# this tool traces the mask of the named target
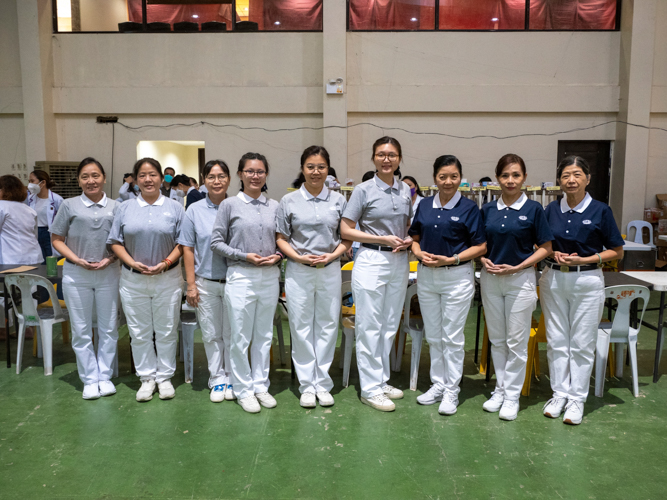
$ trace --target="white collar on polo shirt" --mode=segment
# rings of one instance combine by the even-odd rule
[[[91,207],[91,206],[96,204],[102,207],[106,207],[107,203],[107,197],[105,193],[104,192],[102,197],[99,202],[94,202],[91,200],[84,194],[81,195],[81,200],[86,207]]]
[[[389,189],[390,187],[390,186],[383,181],[375,174],[374,179],[376,184],[380,189],[385,190]],[[393,190],[399,191],[399,183],[398,179],[394,176],[394,182],[392,186],[391,187]]]
[[[309,200],[317,198],[317,199],[326,200],[328,197],[329,191],[325,184],[322,190],[317,196],[314,196],[307,191],[307,190],[302,183],[299,189],[304,198],[304,199]]]
[[[575,207],[571,209],[567,202],[566,195],[561,199],[560,206],[562,213],[566,213],[572,211],[578,212],[579,213],[583,213],[590,204],[592,200],[592,198],[588,192],[587,192],[583,200]]]
[[[143,198],[141,194],[139,195],[138,195],[136,199],[140,207],[144,207],[149,206],[149,202],[148,204]],[[164,195],[160,194],[160,195],[156,201],[151,205],[156,206],[162,206],[164,202],[165,198],[166,199]]]
[[[453,197],[446,203],[444,207],[441,204],[439,193],[434,196],[433,203],[433,208],[443,208],[447,210],[454,208],[461,198],[461,193],[457,191]]]
[[[248,195],[242,191],[240,191],[237,195],[237,197],[241,198],[245,203],[249,203],[256,200],[253,198]],[[256,199],[261,203],[265,203],[266,199],[264,195],[260,193],[260,197]]]
[[[508,208],[515,210],[520,210],[528,199],[525,193],[522,193],[520,197]],[[505,204],[501,195],[497,201],[497,205],[498,211],[509,207]]]

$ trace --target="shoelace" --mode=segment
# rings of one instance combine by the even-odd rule
[[[543,412],[550,404],[554,403],[555,405],[559,405],[561,400],[563,400],[566,398],[554,397],[547,401],[545,405],[543,407]]]
[[[454,402],[457,400],[457,396],[455,394],[451,393],[445,393],[447,394],[443,397],[446,397],[448,401],[453,403]]]
[[[389,399],[384,393],[376,395],[372,399],[378,400],[377,401],[377,402],[382,403],[390,400]]]
[[[570,409],[571,407],[575,407],[574,409],[578,410],[580,412],[578,413],[583,413],[583,408],[582,404],[578,401],[574,400],[569,400],[565,408],[566,411]]]
[[[520,406],[519,405],[518,401],[510,400],[505,400],[503,403],[504,407],[506,405],[511,409],[516,406]]]

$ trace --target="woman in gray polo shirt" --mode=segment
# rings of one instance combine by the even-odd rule
[[[77,170],[78,183],[84,192],[81,196],[64,200],[50,228],[52,245],[66,260],[63,269],[63,294],[68,307],[72,328],[72,346],[76,355],[79,377],[84,384],[83,399],[93,399],[114,394],[117,390],[111,381],[118,340],[117,322],[119,299],[119,285],[120,269],[115,255],[111,252],[106,243],[118,205],[115,200],[108,199],[103,190],[106,178],[102,165],[90,156],[81,162]],[[92,325],[95,312],[97,317],[98,340],[97,355],[93,343]]]
[[[325,184],[329,167],[329,155],[325,148],[318,146],[311,146],[304,151],[301,157],[301,170],[305,180],[299,189],[283,197],[280,203],[277,218],[277,245],[289,260],[286,267],[285,286],[290,326],[292,334],[292,358],[300,384],[300,406],[308,408],[315,407],[318,399],[321,406],[330,406],[335,403],[330,391],[333,387],[333,382],[328,372],[333,359],[337,337],[341,303],[339,291],[341,287],[340,257],[351,245],[350,241],[343,242],[340,235],[340,222],[346,203],[345,197],[328,189]]]
[[[402,158],[401,146],[395,138],[383,137],[374,142],[372,158],[376,168],[375,176],[355,188],[344,212],[341,227],[341,234],[344,239],[361,242],[361,246],[355,260],[352,275],[352,287],[356,310],[356,349],[361,388],[361,402],[381,411],[393,411],[396,405],[390,400],[403,398],[402,391],[387,384],[390,373],[390,354],[396,332],[399,326],[408,280],[409,267],[406,249],[412,245],[412,238],[406,234],[413,215],[410,188],[394,176],[400,174],[399,166]],[[357,222],[361,230],[354,229]]]
[[[176,368],[177,327],[182,295],[182,276],[179,261],[182,251],[177,241],[184,212],[183,206],[161,194],[160,188],[163,178],[160,162],[151,158],[143,158],[134,165],[133,174],[141,190],[141,195],[120,205],[114,219],[108,242],[123,264],[120,281],[120,295],[131,338],[131,345],[137,374],[142,384],[136,396],[137,401],[150,401],[157,387],[160,399],[172,399],[175,393],[171,380]]]
[[[221,202],[225,199],[230,180],[230,173],[227,164],[221,160],[212,160],[205,164],[202,174],[208,192],[203,199],[191,204],[185,214],[178,240],[183,249],[187,284],[187,303],[196,309],[197,320],[200,326],[210,374],[209,380],[210,398],[211,402],[221,402],[227,399],[233,399],[233,387],[229,380],[230,373],[229,350],[230,336],[229,323],[224,307],[224,296],[227,266],[224,258],[211,250],[211,237],[213,225]]]
[[[261,193],[265,189],[269,166],[265,157],[257,153],[247,153],[240,159],[237,174],[241,180],[241,190],[237,196],[229,198],[221,203],[215,220],[211,241],[211,249],[226,258],[227,264],[225,303],[229,317],[231,332],[230,360],[234,393],[245,412],[258,413],[261,405],[270,409],[278,404],[268,392],[269,380],[270,349],[273,337],[273,318],[278,300],[280,271],[278,265],[282,256],[276,251],[276,214],[279,204],[274,200],[268,199]],[[251,343],[250,361],[248,361],[248,350]]]

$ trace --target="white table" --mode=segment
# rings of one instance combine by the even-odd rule
[[[667,272],[643,271],[624,271],[622,274],[647,282],[653,285],[653,290],[660,293],[660,298],[659,315],[657,329],[656,353],[655,358],[653,383],[657,382],[659,375],[659,367],[663,343],[663,324],[665,304],[665,294],[667,291]]]

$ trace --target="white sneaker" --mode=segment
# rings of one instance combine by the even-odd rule
[[[500,419],[508,421],[512,421],[516,419],[518,414],[519,409],[519,405],[518,401],[505,399],[500,409],[499,416]]]
[[[141,387],[138,391],[136,395],[136,400],[140,402],[151,401],[153,394],[156,390],[156,384],[155,380],[149,380],[147,381],[143,381]]]
[[[494,413],[499,411],[502,406],[504,401],[504,397],[502,394],[494,393],[483,405],[483,409],[488,412]]]
[[[261,410],[260,404],[254,394],[250,396],[246,397],[238,400],[239,405],[248,413],[259,413]]]
[[[256,392],[255,396],[259,403],[266,408],[274,408],[277,406],[277,402],[274,397],[267,392],[257,393]]]
[[[165,400],[174,398],[175,394],[175,390],[170,380],[165,381],[158,384],[159,397],[161,400]]]
[[[546,417],[551,418],[558,418],[561,414],[567,403],[567,399],[565,398],[555,396],[545,404],[543,408],[543,413]]]
[[[388,384],[384,384],[381,388],[386,397],[390,399],[401,399],[405,396],[404,395],[403,391],[392,386]]]
[[[389,412],[395,410],[395,405],[384,393],[372,397],[367,399],[368,398],[361,397],[361,402],[374,408],[380,411]]]
[[[116,393],[116,389],[114,384],[110,381],[109,380],[105,380],[103,381],[99,381],[98,384],[100,396],[108,396],[112,395]]]
[[[444,391],[435,385],[432,385],[428,391],[421,395],[416,398],[417,402],[422,405],[431,405],[437,402],[442,401]]]
[[[580,401],[573,400],[569,400],[565,408],[565,412],[563,420],[564,423],[572,425],[579,425],[583,419],[584,407],[584,403]]]
[[[232,384],[228,384],[225,393],[225,399],[228,400],[235,400],[236,398],[233,391],[233,386]]]
[[[334,399],[332,395],[327,391],[320,391],[318,392],[317,393],[317,398],[319,402],[320,406],[324,407],[333,406],[334,404]]]
[[[316,396],[314,393],[310,392],[306,392],[301,395],[300,400],[300,406],[306,408],[312,408],[316,407]]]
[[[210,392],[210,398],[211,402],[217,403],[221,402],[225,400],[226,388],[226,384],[220,384],[215,386]]]
[[[99,388],[97,382],[92,384],[85,384],[83,391],[83,399],[87,400],[98,399],[100,396]]]
[[[442,401],[437,412],[442,415],[454,415],[457,411],[457,407],[459,403],[457,396],[452,393],[446,392],[442,397]]]

